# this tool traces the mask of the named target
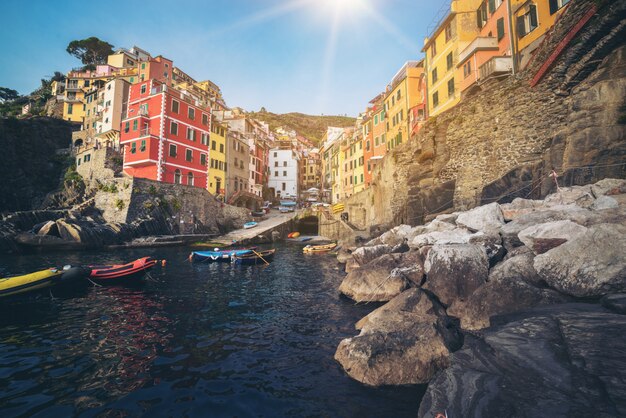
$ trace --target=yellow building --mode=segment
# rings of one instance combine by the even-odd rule
[[[518,58],[519,68],[522,69],[527,65],[535,49],[540,45],[549,29],[553,27],[558,17],[565,9],[570,0],[529,0],[522,2],[518,1],[513,3],[513,30],[515,34],[516,49]]]
[[[350,148],[350,163],[352,166],[352,193],[355,194],[365,190],[364,152],[363,145],[363,131],[359,127],[353,135]]]
[[[459,53],[465,49],[476,37],[479,32],[479,28],[477,24],[477,10],[484,0],[451,0],[450,11],[430,36],[426,39],[422,50],[425,54],[425,70],[428,82],[428,114],[430,118],[455,106],[460,100],[461,96],[458,86],[459,80],[455,80],[455,73],[458,61]]]
[[[212,118],[211,128],[211,132],[209,140],[210,149],[209,154],[210,162],[208,170],[208,191],[223,199],[226,194],[227,165],[226,162],[226,147],[227,127],[218,122],[215,118]]]
[[[383,101],[386,114],[386,146],[387,150],[391,149],[405,141],[410,137],[409,110],[423,102],[424,98],[420,91],[420,80],[424,72],[424,60],[419,61],[410,61],[404,64],[387,87]]]

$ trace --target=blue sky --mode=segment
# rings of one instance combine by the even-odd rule
[[[312,114],[346,114],[354,116],[364,109],[370,99],[381,91],[405,61],[420,58],[424,38],[441,10],[450,2],[445,0],[207,0],[126,2],[111,0],[106,2],[1,0],[0,13],[3,17],[0,27],[0,41],[4,64],[0,68],[0,86],[12,88],[24,94],[36,89],[40,79],[57,71],[65,72],[81,64],[64,50],[71,40],[96,36],[118,47],[139,46],[154,55],[162,55],[174,60],[174,64],[198,80],[210,79],[219,85],[229,106],[240,106],[247,110],[259,110],[263,105],[269,112],[284,113],[294,111]]]

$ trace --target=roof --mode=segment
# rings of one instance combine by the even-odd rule
[[[450,11],[437,27],[434,32],[427,37],[425,41],[424,46],[420,52],[426,52],[426,51],[437,37],[451,21],[456,15],[456,12]]]

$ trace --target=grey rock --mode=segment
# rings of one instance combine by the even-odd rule
[[[597,199],[602,196],[620,194],[626,194],[626,180],[622,179],[617,179],[607,178],[600,181],[591,186],[591,191],[596,198]]]
[[[593,203],[590,208],[593,210],[598,210],[611,209],[618,208],[619,205],[617,200],[613,197],[602,195],[597,198]]]
[[[437,244],[464,244],[468,243],[472,233],[466,229],[462,228],[455,228],[455,229],[443,231],[437,231],[429,232],[424,234],[418,235],[410,242],[409,246],[414,249],[429,245],[430,246]]]
[[[400,275],[391,275],[391,273],[398,265],[402,259],[402,254],[384,254],[376,259],[349,272],[340,285],[339,291],[348,297],[358,302],[388,301],[409,287],[409,283]]]
[[[483,331],[483,337],[467,336],[462,349],[452,354],[450,366],[431,380],[417,415],[422,418],[432,417],[446,409],[452,417],[609,417],[626,416],[626,380],[624,374],[626,367],[626,339],[622,337],[626,325],[626,316],[612,313],[597,305],[585,304],[561,304],[493,318],[492,328]]]
[[[445,306],[450,306],[454,301],[465,300],[478,288],[486,282],[488,276],[489,262],[485,249],[479,245],[469,244],[462,244],[458,245],[434,245],[429,252],[424,265],[427,279],[423,287],[434,293]]]
[[[364,265],[381,256],[385,254],[389,254],[392,250],[391,246],[384,244],[366,247],[360,247],[352,252],[352,256],[356,262],[360,265]]]
[[[499,230],[504,224],[504,218],[502,212],[498,203],[491,203],[491,204],[480,206],[471,210],[459,214],[456,221],[457,224],[473,231]]]
[[[522,242],[536,254],[541,254],[579,236],[585,232],[587,228],[568,220],[557,221],[544,223],[526,228],[519,232],[518,237]]]
[[[591,227],[579,237],[536,257],[534,261],[534,266],[540,277],[551,287],[563,293],[577,297],[598,297],[606,294],[626,291],[626,258],[623,253],[626,246],[626,227],[614,224],[600,224]]]

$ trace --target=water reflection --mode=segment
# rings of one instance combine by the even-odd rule
[[[359,306],[340,298],[337,291],[342,275],[331,257],[303,258],[299,247],[281,246],[275,261],[268,266],[234,267],[226,263],[191,264],[186,261],[188,249],[162,249],[155,256],[168,259],[167,267],[153,271],[154,280],[139,287],[89,288],[82,293],[21,304],[7,310],[0,304],[0,413],[4,416],[26,415],[57,416],[290,416],[416,416],[422,388],[371,389],[349,379],[332,357],[340,339],[355,334],[354,323],[375,306]],[[97,263],[119,262],[144,256],[145,252],[127,251],[123,253],[81,254],[72,256],[70,262]],[[14,271],[28,264],[42,265],[48,261],[32,257],[3,260],[7,269]]]

